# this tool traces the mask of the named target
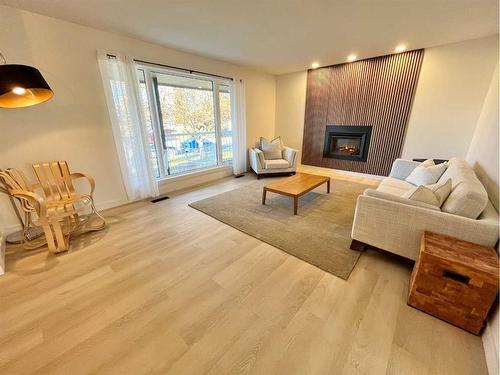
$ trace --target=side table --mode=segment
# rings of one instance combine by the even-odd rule
[[[416,308],[475,334],[479,334],[484,326],[489,311],[497,296],[499,284],[499,270],[498,257],[494,249],[439,234],[424,231],[421,241],[420,253],[411,275],[408,299],[408,304]]]

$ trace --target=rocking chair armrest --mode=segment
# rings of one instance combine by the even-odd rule
[[[70,177],[73,179],[83,178],[86,179],[90,186],[90,191],[89,195],[92,199],[95,188],[95,181],[93,177],[91,176],[89,176],[79,172],[74,172],[76,173],[71,173]]]
[[[27,200],[35,209],[39,217],[45,217],[47,213],[46,205],[44,199],[39,195],[35,193],[23,190],[11,190],[10,193],[13,197]]]

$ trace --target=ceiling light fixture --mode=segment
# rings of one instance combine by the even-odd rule
[[[318,62],[314,62],[311,64],[311,68],[313,69],[317,69],[319,67],[319,63]]]
[[[358,57],[354,54],[349,54],[351,55],[347,56],[347,60],[348,62],[352,62],[356,60],[357,58]]]
[[[400,53],[406,51],[407,47],[405,46],[407,45],[401,44],[397,46],[396,47],[394,51],[397,53]]]

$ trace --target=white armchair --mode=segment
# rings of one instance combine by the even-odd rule
[[[258,148],[253,148],[249,149],[249,156],[251,168],[256,173],[258,180],[263,175],[288,174],[292,175],[295,174],[297,166],[297,150],[285,146],[282,151],[282,158],[278,159],[266,160],[262,151]]]

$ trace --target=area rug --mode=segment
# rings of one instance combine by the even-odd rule
[[[357,196],[370,186],[343,180],[331,180],[331,194],[326,194],[326,185],[320,187],[299,198],[298,215],[293,216],[293,199],[270,192],[267,193],[266,205],[261,204],[263,186],[271,181],[257,181],[240,188],[192,203],[190,206],[218,220],[284,251],[343,279],[348,278],[361,253],[349,249],[351,240],[350,236]]]

